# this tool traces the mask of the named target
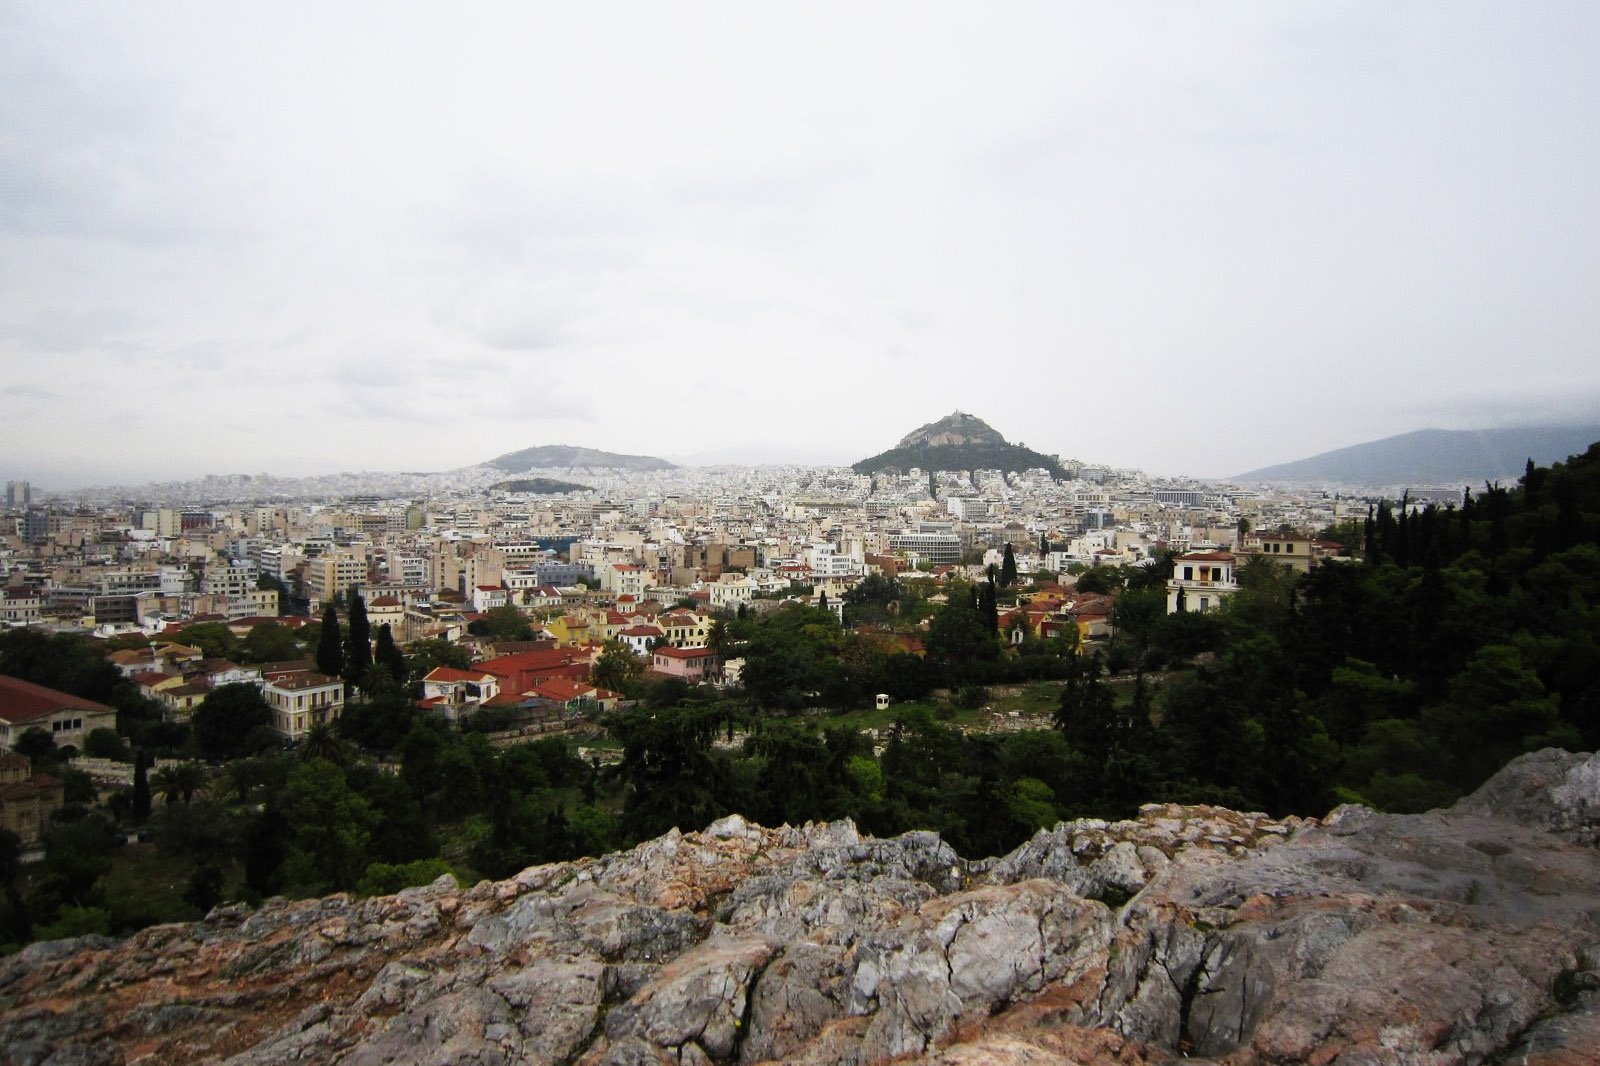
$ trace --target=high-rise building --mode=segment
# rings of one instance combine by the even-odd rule
[[[32,502],[31,484],[27,481],[8,481],[6,488],[6,503],[8,507],[24,507]]]

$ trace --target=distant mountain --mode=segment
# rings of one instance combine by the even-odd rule
[[[1522,427],[1467,431],[1425,429],[1322,453],[1313,457],[1258,469],[1232,477],[1232,481],[1337,484],[1360,486],[1424,486],[1476,485],[1486,481],[1513,482],[1523,474],[1528,458],[1543,466],[1582,452],[1600,438],[1600,426],[1575,427]]]
[[[487,486],[486,491],[498,491],[549,495],[573,492],[591,491],[593,487],[585,485],[546,478],[532,478],[514,479],[497,482]]]
[[[502,455],[485,463],[511,474],[536,469],[559,468],[582,468],[615,469],[629,471],[647,471],[675,469],[675,464],[656,457],[617,454],[593,449],[562,445],[532,447]]]
[[[914,467],[926,470],[963,470],[986,469],[1016,472],[1043,467],[1058,479],[1066,474],[1055,459],[1022,446],[1009,444],[1002,435],[976,416],[957,411],[941,419],[918,428],[904,437],[895,448],[855,463],[851,469],[863,474],[892,470],[904,472]]]

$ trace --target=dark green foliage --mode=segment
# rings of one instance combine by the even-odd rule
[[[325,606],[317,644],[316,659],[318,672],[330,677],[340,677],[344,675],[345,660],[342,636],[335,606],[330,602]]]
[[[262,590],[274,590],[278,592],[278,615],[306,614],[307,601],[294,596],[292,590],[280,578],[268,573],[261,573],[257,580],[257,589]]]
[[[341,768],[323,760],[313,760],[295,767],[289,774],[284,794],[284,810],[287,822],[287,853],[282,868],[286,883],[296,891],[308,895],[355,889],[369,862],[368,852],[374,820],[370,803],[350,787]]]
[[[149,818],[152,808],[152,795],[148,777],[149,758],[141,751],[136,753],[130,816],[136,825],[142,824]]]
[[[46,761],[53,762],[58,758],[53,738],[49,732],[35,726],[24,730],[13,743],[12,748],[17,754],[24,755],[35,762]]]
[[[0,828],[0,894],[3,898],[0,910],[0,945],[19,944],[30,939],[32,925],[28,908],[21,890],[22,856],[21,838],[10,829]]]
[[[844,593],[844,620],[847,625],[883,624],[891,618],[902,595],[902,589],[897,579],[874,573],[870,575]]]
[[[1044,469],[1057,479],[1065,479],[1066,473],[1052,458],[1022,446],[1005,443],[1003,439],[996,443],[975,443],[956,445],[917,445],[895,448],[855,463],[851,467],[858,475],[892,470],[902,472],[918,468],[932,472],[941,470],[968,471],[977,469],[1021,472],[1033,469]]]
[[[126,743],[114,729],[100,728],[91,731],[85,738],[83,754],[87,757],[109,759],[116,761],[126,762],[131,760],[131,753]]]
[[[220,622],[203,622],[184,627],[176,636],[177,642],[200,650],[206,658],[233,659],[239,655],[239,641],[227,625]]]
[[[371,863],[362,877],[357,889],[358,895],[367,896],[394,894],[408,887],[430,884],[440,877],[452,873],[449,865],[439,858],[427,858],[401,864]]]
[[[212,691],[195,710],[191,722],[194,739],[202,755],[210,759],[233,759],[253,754],[271,742],[270,733],[265,735],[261,732],[270,726],[271,712],[255,685],[246,682],[222,686]]]
[[[398,692],[389,692],[376,695],[368,701],[349,702],[334,726],[341,736],[369,751],[382,753],[395,750],[407,734],[420,713],[406,697]]]
[[[623,758],[618,771],[625,788],[623,819],[624,830],[637,839],[649,838],[676,827],[702,827],[723,813],[718,789],[724,775],[718,761],[711,756],[711,742],[721,724],[721,713],[713,706],[689,704],[666,711],[634,710],[613,715],[608,724],[613,734],[623,743]]]
[[[948,601],[931,620],[925,643],[928,655],[942,663],[959,665],[974,660],[988,660],[996,658],[1000,651],[995,629],[990,626],[987,611],[981,607],[974,595],[976,588],[953,585],[948,592]]]
[[[441,639],[431,638],[411,642],[407,647],[408,671],[405,677],[420,680],[437,667],[442,666],[465,670],[472,664],[466,649]]]
[[[348,633],[345,654],[345,679],[349,684],[359,687],[365,682],[367,673],[373,664],[370,627],[364,599],[358,589],[352,587],[348,599],[349,604]]]
[[[1016,584],[1018,575],[1016,562],[1011,544],[1007,542],[1004,548],[1003,559],[1000,571],[999,582],[1001,587],[1008,589]]]
[[[645,669],[644,662],[623,642],[613,639],[607,641],[591,667],[590,680],[596,686],[614,692],[631,693]]]
[[[301,645],[294,631],[279,623],[264,622],[253,626],[239,646],[239,653],[243,661],[253,663],[279,662],[297,659],[301,654]]]
[[[472,634],[485,637],[495,641],[524,641],[532,639],[533,633],[528,619],[515,606],[493,607],[485,613],[483,618],[473,621],[468,628]]]
[[[408,679],[408,664],[405,656],[397,647],[389,624],[385,623],[378,627],[374,655],[374,664],[385,668],[395,683],[402,684]]]
[[[742,641],[746,664],[743,676],[744,688],[759,707],[791,712],[816,703],[836,674],[837,655],[845,645],[839,621],[832,612],[789,602],[758,621],[742,620],[732,623],[736,637]]]

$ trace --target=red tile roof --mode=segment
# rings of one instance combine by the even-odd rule
[[[441,683],[466,682],[480,682],[495,675],[486,671],[465,671],[445,666],[440,666],[432,670],[423,680]]]
[[[113,707],[12,677],[0,675],[0,718],[14,725],[43,719],[61,710],[78,709],[115,714]]]

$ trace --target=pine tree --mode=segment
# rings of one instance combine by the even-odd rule
[[[991,634],[998,634],[999,629],[996,585],[991,581],[983,584],[980,600],[980,610],[986,627]]]
[[[1009,588],[1016,584],[1018,574],[1016,562],[1011,544],[1007,542],[1004,548],[1003,558],[1000,573],[1000,584],[1002,588]]]
[[[1041,558],[1048,556],[1051,550],[1050,542],[1046,533],[1041,533],[1040,542],[1040,550]]]
[[[320,635],[316,655],[317,670],[328,677],[341,677],[344,671],[344,656],[339,623],[335,606],[331,602],[326,605],[323,615]]]
[[[373,661],[370,628],[364,600],[358,588],[352,587],[349,597],[349,634],[346,653],[346,665],[345,678],[348,683],[357,686],[361,685]]]

